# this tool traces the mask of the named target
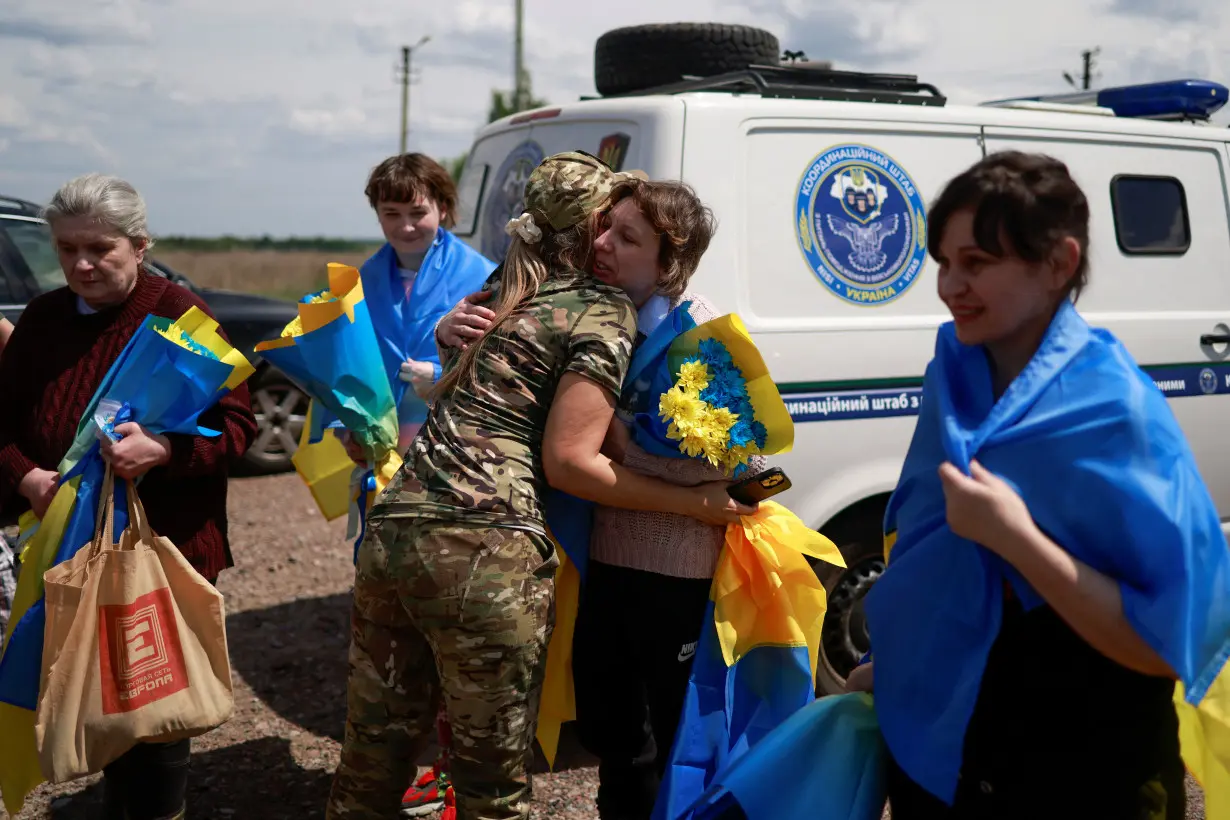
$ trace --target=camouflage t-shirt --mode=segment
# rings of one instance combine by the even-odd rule
[[[425,517],[462,525],[511,527],[545,533],[542,501],[547,488],[541,456],[546,420],[560,380],[566,372],[579,373],[618,395],[629,364],[636,330],[636,312],[625,293],[578,273],[545,282],[536,297],[492,332],[478,361],[476,381],[435,402],[425,423],[406,454],[406,462],[372,510],[372,517]],[[445,371],[456,364],[453,356]]]

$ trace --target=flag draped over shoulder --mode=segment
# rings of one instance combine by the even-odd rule
[[[333,435],[324,431],[336,421],[349,430],[364,452],[379,493],[402,465],[398,445],[397,407],[357,268],[330,262],[328,269],[329,288],[303,298],[298,305],[299,314],[276,339],[260,343],[254,348],[306,392],[313,399],[303,437],[308,443],[323,445],[318,449],[304,448],[295,455],[294,464],[327,518],[335,518],[350,508],[357,496],[351,476],[355,467]]]
[[[1209,817],[1230,816],[1227,764],[1230,760],[1230,683],[1223,668],[1230,653],[1230,557],[1217,512],[1166,399],[1111,334],[1090,328],[1069,303],[1062,305],[1032,361],[997,402],[993,397],[989,366],[981,349],[960,344],[950,323],[941,328],[925,381],[923,410],[885,524],[891,549],[889,567],[865,600],[876,664],[876,707],[885,739],[897,763],[920,785],[950,804],[954,798],[965,735],[992,644],[1000,630],[1005,579],[1027,610],[1044,602],[1013,568],[992,553],[956,536],[946,524],[945,501],[936,468],[946,460],[966,471],[974,458],[1011,485],[1022,497],[1039,527],[1073,556],[1118,581],[1125,615],[1138,634],[1169,664],[1182,682],[1176,692],[1184,759],[1205,786]]]
[[[360,273],[366,300],[386,373],[393,391],[400,426],[421,424],[426,419],[427,405],[398,375],[402,363],[409,359],[433,364],[437,379],[440,374],[440,360],[435,338],[436,323],[465,296],[480,290],[497,265],[465,244],[448,231],[441,228],[414,278],[410,294],[405,294],[396,253],[388,243],[362,265]]]
[[[110,435],[116,425],[133,420],[155,433],[215,436],[221,433],[199,426],[199,415],[253,374],[251,363],[220,336],[216,322],[194,306],[176,321],[150,316],[136,331],[102,381],[81,420],[74,443],[58,466],[62,482],[42,522],[24,515],[23,528],[30,535],[24,552],[16,599],[0,661],[0,781],[5,806],[10,815],[18,814],[27,794],[42,781],[34,730],[40,682],[45,616],[42,578],[47,570],[70,558],[93,537],[105,469],[96,435],[99,405],[119,408],[114,416],[101,421]],[[116,486],[116,532],[124,531],[127,507],[122,486]]]

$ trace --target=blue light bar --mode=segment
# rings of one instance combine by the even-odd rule
[[[1160,119],[1207,119],[1225,105],[1230,97],[1230,89],[1223,85],[1205,80],[1187,79],[1062,94],[1016,98],[997,102],[1002,103],[1024,101],[1096,106],[1111,109],[1117,116],[1124,117]]]

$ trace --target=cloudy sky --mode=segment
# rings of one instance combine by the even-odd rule
[[[491,89],[511,86],[514,0],[181,0],[0,0],[0,192],[44,202],[61,182],[83,171],[100,170],[128,177],[147,197],[156,234],[374,236],[378,233],[361,191],[370,167],[397,149],[400,96],[394,77],[401,47],[429,34],[432,40],[416,54],[409,148],[448,158],[464,151],[485,120]],[[917,73],[959,103],[1065,89],[1062,71],[1080,72],[1080,50],[1100,45],[1099,84],[1109,85],[1193,76],[1230,83],[1230,3],[1217,0],[762,0],[734,4],[725,0],[526,0],[526,53],[536,95],[558,103],[593,93],[592,52],[595,39],[607,29],[644,22],[709,21],[752,23],[777,33],[784,46],[850,69]]]

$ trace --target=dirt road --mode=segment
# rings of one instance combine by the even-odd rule
[[[344,521],[325,523],[296,475],[234,480],[231,487],[230,522],[236,568],[225,572],[218,583],[227,600],[229,645],[235,673],[236,715],[225,727],[195,741],[188,816],[240,820],[307,820],[322,817],[345,719],[345,688],[350,589],[352,580],[351,548],[344,542]],[[596,770],[568,735],[561,748],[560,772],[539,774],[535,780],[535,816],[568,820],[595,820]],[[102,798],[98,777],[36,791],[16,820],[52,817],[58,820],[84,820],[95,817]],[[1187,820],[1205,817],[1198,792],[1190,804]]]

